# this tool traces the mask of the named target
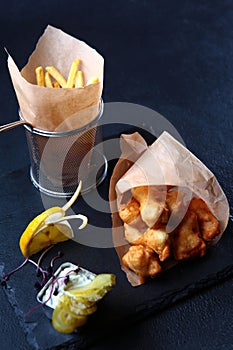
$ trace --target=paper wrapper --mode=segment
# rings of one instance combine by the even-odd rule
[[[99,109],[99,102],[101,98],[103,86],[103,71],[104,61],[103,57],[85,43],[51,26],[48,26],[39,40],[35,50],[30,57],[27,64],[20,72],[10,55],[8,58],[8,65],[11,77],[23,118],[35,128],[48,131],[64,131],[82,127],[92,121],[98,115]],[[38,66],[55,66],[62,74],[67,79],[72,62],[78,58],[81,60],[80,67],[84,75],[85,81],[94,76],[98,77],[99,83],[86,86],[83,88],[59,88],[61,89],[42,87],[36,85],[35,69]]]
[[[130,246],[124,237],[124,229],[123,224],[118,214],[118,208],[124,200],[125,194],[132,188],[144,185],[163,185],[183,187],[188,188],[192,194],[204,200],[211,211],[220,222],[220,233],[217,238],[211,243],[214,244],[219,240],[227,225],[229,217],[229,206],[225,195],[218,182],[212,172],[186,148],[182,145],[167,132],[163,132],[161,136],[150,146],[148,147],[142,137],[137,133],[121,136],[121,145],[122,153],[120,158],[114,169],[110,184],[109,197],[112,215],[113,239],[116,250],[121,261],[122,257],[128,250]],[[141,284],[137,275],[124,266],[122,266],[130,283],[134,286]],[[167,268],[173,266],[175,261],[167,261]]]

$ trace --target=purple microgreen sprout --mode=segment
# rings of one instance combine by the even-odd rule
[[[16,272],[22,268],[28,263],[29,259],[27,258],[26,258],[21,265],[20,265],[8,273],[3,276],[3,279],[5,282],[9,280],[10,276],[14,274]]]
[[[50,265],[52,269],[54,266],[54,262],[59,258],[63,256],[63,253],[59,251],[55,257],[51,260]]]
[[[48,252],[50,250],[55,246],[53,245],[51,245],[46,249],[44,251],[40,256],[37,263],[38,267],[37,268],[37,274],[39,271],[39,267],[41,264],[42,260],[44,257]]]
[[[53,276],[53,279],[51,284],[50,291],[48,298],[44,301],[38,305],[37,305],[29,310],[25,315],[25,317],[27,317],[29,316],[35,311],[41,307],[47,304],[47,302],[51,299],[53,295],[58,295],[59,291],[59,280],[64,280],[61,282],[66,284],[66,280],[69,279],[69,276],[72,272],[77,273],[77,270],[79,269],[75,269],[68,271],[63,277],[57,277]]]

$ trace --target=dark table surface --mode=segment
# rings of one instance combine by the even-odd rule
[[[233,94],[233,2],[229,0],[196,1],[192,0],[118,1],[35,1],[2,0],[0,6],[0,86],[1,124],[17,120],[18,105],[8,72],[4,47],[11,53],[20,68],[24,66],[38,39],[47,25],[51,24],[74,36],[86,41],[89,45],[96,48],[105,58],[105,80],[103,97],[105,102],[128,102],[148,107],[162,114],[177,130],[190,150],[215,174],[229,201],[231,212],[233,204],[232,177],[233,168],[232,145],[233,120],[232,116]],[[153,309],[142,317],[118,327],[111,332],[102,331],[92,344],[87,343],[86,348],[101,349],[233,349],[233,318],[232,219],[223,237],[214,249],[220,249],[215,272],[202,283],[197,283],[186,293],[179,292],[173,300]],[[1,200],[0,209],[1,244],[0,263],[8,269],[14,268],[21,258],[17,242],[21,233],[14,231],[25,226],[26,215],[36,214],[41,205],[33,201],[40,196],[28,180],[29,157],[23,129],[19,128],[0,135]],[[9,295],[0,287],[0,311],[1,349],[32,349],[16,308],[9,301]],[[119,285],[127,286],[114,253],[107,251],[106,256],[116,262],[114,270],[119,280]],[[96,262],[89,262],[89,268],[98,271],[105,263],[95,251]],[[18,276],[14,281],[25,297],[29,296]],[[214,253],[207,257],[207,265],[212,260],[215,270]],[[40,331],[42,335],[48,331],[42,325]],[[194,270],[192,266],[187,268],[186,273]],[[146,288],[156,288],[156,282]],[[59,347],[68,348],[61,341]],[[114,134],[114,130],[109,129],[107,133]],[[175,277],[180,270],[174,270]],[[26,204],[30,200],[30,209]],[[133,303],[129,297],[128,304]],[[199,277],[194,274],[197,282]],[[84,262],[89,260],[84,256]],[[18,189],[19,195],[14,194]]]

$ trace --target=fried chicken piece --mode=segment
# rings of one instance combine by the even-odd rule
[[[134,188],[131,190],[134,198],[140,203],[140,211],[142,219],[148,226],[148,227],[152,227],[158,220],[163,211],[165,206],[166,193],[163,189],[162,191],[158,186],[141,186]]]
[[[134,243],[133,242],[141,237],[145,231],[140,231],[139,229],[127,224],[124,224],[125,236],[126,240],[130,243]]]
[[[170,255],[170,241],[169,236],[166,232],[165,227],[161,227],[160,229],[149,229],[145,232],[143,236],[134,241],[133,244],[140,244],[148,247],[154,250],[159,256],[159,260],[162,261],[166,260]]]
[[[126,240],[130,243],[132,243],[144,234],[144,233],[147,229],[147,228],[146,224],[142,221],[141,216],[139,216],[133,221],[129,223],[131,224],[124,224],[125,236]]]
[[[164,208],[158,220],[153,226],[152,228],[161,228],[159,227],[164,226],[168,223],[169,217],[169,210],[166,204],[164,204]]]
[[[154,254],[153,250],[149,248],[142,245],[134,245],[129,248],[129,249],[127,253],[122,257],[122,261],[125,266],[136,273],[139,276],[141,284],[145,282],[146,278],[150,277],[153,278],[159,273],[160,273],[162,269],[159,263],[157,258],[154,255]]]
[[[173,188],[167,192],[166,203],[169,209],[170,213],[170,215],[167,227],[167,232],[173,232],[178,226],[181,222],[185,215],[188,209],[188,205],[186,202],[188,203],[190,198],[191,194],[187,188],[185,192],[184,191]]]
[[[132,198],[128,203],[119,210],[119,215],[122,220],[124,223],[125,237],[127,241],[131,243],[135,240],[139,238],[145,232],[147,228],[146,224],[142,221],[140,214],[140,206],[136,199]]]
[[[220,224],[216,217],[212,214],[207,205],[202,199],[198,198],[192,198],[191,203],[190,201],[189,209],[196,213],[201,233],[202,236],[204,240],[209,241],[214,239],[220,232]]]
[[[170,211],[170,213],[175,215],[178,214],[183,206],[184,193],[181,191],[176,190],[178,189],[173,189],[167,192],[166,203]]]
[[[188,211],[185,216],[177,230],[174,240],[173,245],[173,253],[176,260],[187,260],[193,258],[204,256],[206,251],[206,246],[205,242],[201,239],[198,223],[197,216],[193,211]]]
[[[138,201],[134,198],[133,198],[119,210],[119,215],[121,219],[124,223],[128,224],[133,221],[137,219],[140,214],[140,205]]]

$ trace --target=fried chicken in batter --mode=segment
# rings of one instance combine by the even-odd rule
[[[142,245],[134,245],[129,248],[129,249],[127,253],[122,257],[122,261],[125,266],[136,273],[139,277],[141,283],[144,283],[147,277],[148,278],[149,277],[154,278],[157,274],[161,272],[161,267],[159,263],[157,258],[154,255],[154,251],[151,249]]]
[[[213,240],[220,233],[220,225],[218,221],[209,209],[207,205],[202,199],[194,198],[190,199],[193,195],[188,188],[177,189],[177,187],[165,186],[139,186],[131,190],[133,197],[119,211],[119,215],[124,224],[125,238],[131,245],[127,253],[122,257],[122,265],[135,272],[139,277],[142,284],[149,277],[154,277],[163,269],[159,264],[173,256],[178,261],[182,261],[204,256],[206,252],[206,242]]]
[[[131,190],[134,198],[140,203],[140,209],[142,220],[146,223],[148,227],[152,227],[158,220],[163,211],[165,206],[166,192],[163,190],[158,190],[158,186],[139,186],[141,187],[136,187]]]
[[[209,241],[214,239],[220,232],[220,226],[219,222],[216,218],[210,211],[207,205],[202,199],[198,198],[192,198],[192,199],[189,206],[190,210],[191,210],[196,213],[198,221],[200,228],[201,234],[204,240]]]
[[[169,217],[169,210],[165,202],[164,207],[164,208],[160,216],[157,221],[153,226],[152,228],[161,228],[159,227],[164,226],[168,223]]]
[[[166,232],[166,228],[164,227],[160,227],[162,228],[156,229],[152,228],[147,230],[142,237],[138,238],[137,240],[132,243],[135,244],[140,244],[148,247],[154,250],[159,256],[159,260],[162,261],[166,260],[170,255],[170,241],[169,236]]]
[[[184,193],[175,189],[173,189],[167,192],[166,202],[168,207],[170,211],[170,213],[179,214],[180,211],[183,206],[183,203]]]
[[[138,201],[134,198],[133,198],[119,210],[119,215],[123,222],[127,224],[137,219],[140,214],[140,205]]]
[[[147,228],[146,224],[142,221],[140,213],[140,205],[136,199],[134,198],[133,198],[119,210],[119,215],[121,219],[124,223],[125,237],[128,242],[131,243],[143,235]]]
[[[125,233],[125,237],[128,242],[131,243],[132,243],[138,239],[138,238],[142,237],[147,228],[145,225],[141,227],[142,228],[132,225],[124,224]]]
[[[206,251],[206,246],[205,242],[201,239],[198,223],[197,216],[193,211],[188,211],[186,215],[182,221],[176,232],[173,244],[173,252],[175,259],[180,261],[194,258],[204,256]]]

